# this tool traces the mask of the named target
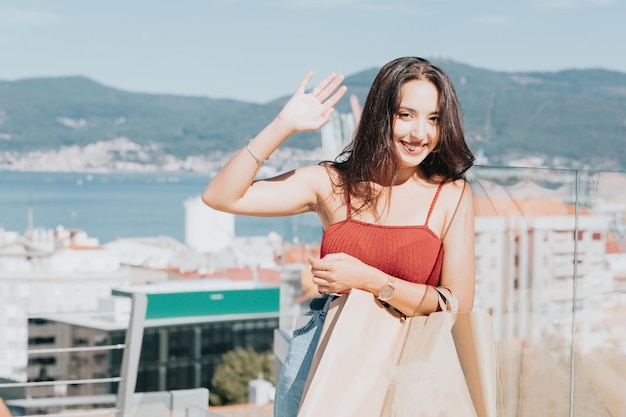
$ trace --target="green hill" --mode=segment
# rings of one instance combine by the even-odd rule
[[[475,69],[452,63],[442,63],[454,81],[464,110],[466,127],[474,149],[482,148],[489,156],[503,162],[511,158],[532,155],[545,155],[550,159],[561,157],[577,161],[592,168],[626,167],[626,74],[602,70],[572,70],[553,73],[497,73]]]
[[[276,115],[288,97],[281,97],[264,105],[224,99],[133,93],[108,87],[83,77],[62,77],[0,82],[0,146],[2,150],[17,152],[56,149],[63,146],[83,145],[122,136],[142,145],[156,145],[163,153],[181,157],[197,154],[206,155],[216,151],[230,152],[242,146]],[[549,73],[507,73],[490,71],[447,60],[433,60],[448,72],[455,85],[463,107],[466,130],[471,147],[489,158],[490,163],[505,164],[514,159],[535,156],[543,156],[549,165],[558,160],[595,169],[626,169],[626,74],[598,69],[588,70],[572,70]],[[345,77],[350,94],[356,94],[362,104],[378,68],[373,68]],[[319,132],[309,132],[286,144],[309,149],[319,146]],[[340,112],[350,112],[349,101],[344,98],[337,107]]]

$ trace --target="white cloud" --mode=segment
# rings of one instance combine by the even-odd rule
[[[23,26],[37,26],[52,23],[58,20],[59,16],[56,14],[41,10],[36,10],[12,7],[0,6],[0,24],[4,25]]]

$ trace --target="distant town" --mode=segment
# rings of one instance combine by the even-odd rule
[[[213,154],[189,156],[183,159],[164,154],[155,146],[142,146],[124,137],[97,142],[83,147],[75,145],[52,150],[39,150],[20,153],[0,150],[0,170],[27,171],[104,173],[119,172],[192,172],[215,173],[232,156],[217,152]],[[322,157],[321,147],[314,151],[285,147],[277,150],[264,167],[264,175],[295,168],[306,162],[317,163]]]

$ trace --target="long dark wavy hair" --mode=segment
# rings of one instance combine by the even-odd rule
[[[461,179],[474,162],[474,156],[466,143],[462,123],[462,114],[454,86],[444,71],[427,60],[419,57],[403,57],[394,60],[383,66],[375,78],[364,104],[360,120],[351,142],[334,161],[325,161],[323,165],[336,168],[340,176],[339,186],[351,196],[358,197],[363,203],[362,207],[375,202],[378,196],[376,191],[375,184],[386,186],[392,185],[399,168],[399,158],[393,139],[393,126],[400,103],[402,86],[410,80],[426,80],[431,82],[438,90],[439,140],[437,146],[419,166],[426,178],[434,182]]]

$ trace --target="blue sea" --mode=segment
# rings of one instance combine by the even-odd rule
[[[0,227],[21,233],[27,229],[29,207],[32,207],[34,227],[54,228],[60,225],[66,228],[78,228],[86,231],[88,235],[97,238],[102,244],[123,237],[150,237],[164,235],[184,242],[184,203],[187,199],[200,196],[210,178],[202,174],[124,173],[101,174],[24,172],[0,171]],[[301,215],[275,218],[236,216],[235,227],[237,236],[262,236],[273,231],[279,233],[285,241],[320,242],[323,227],[313,212]]]

